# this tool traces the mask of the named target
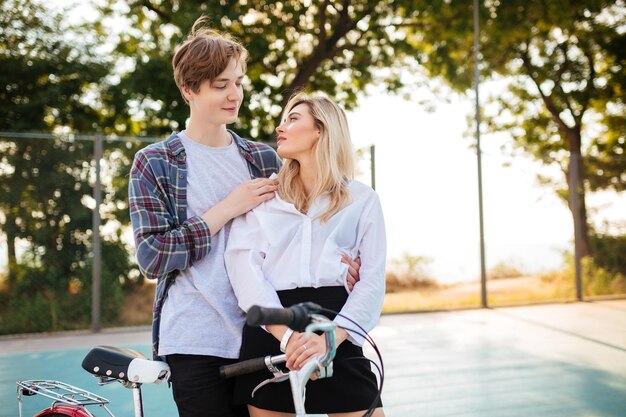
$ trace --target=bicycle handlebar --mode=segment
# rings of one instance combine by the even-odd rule
[[[219,368],[220,376],[221,378],[226,379],[241,375],[250,373],[265,369],[272,365],[286,362],[285,355],[281,355],[260,357],[249,359],[244,361],[222,366]]]
[[[305,302],[286,308],[267,308],[254,305],[248,310],[246,322],[248,326],[253,326],[277,324],[283,324],[288,326],[295,331],[303,332],[312,320],[312,315],[321,311],[322,307],[314,303],[309,302]],[[285,354],[281,355],[269,356],[254,358],[228,365],[221,366],[219,370],[220,376],[225,379],[240,375],[246,374],[265,369],[272,370],[273,365],[286,362]]]
[[[253,306],[248,310],[246,322],[248,326],[253,326],[277,324],[281,324],[286,325],[295,331],[303,332],[311,321],[309,314],[321,311],[321,306],[311,302],[307,302],[294,305],[287,308],[268,308],[257,306]]]

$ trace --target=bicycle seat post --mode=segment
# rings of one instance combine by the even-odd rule
[[[133,399],[134,417],[143,417],[143,406],[142,399],[141,384],[136,383],[132,383],[131,387],[133,395]]]

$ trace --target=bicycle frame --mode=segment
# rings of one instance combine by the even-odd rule
[[[336,344],[334,332],[336,328],[336,324],[330,321],[325,316],[311,315],[314,322],[307,326],[305,335],[308,339],[315,331],[324,331],[326,338],[326,351],[323,355],[315,357],[306,362],[300,371],[289,371],[289,377],[296,415],[296,417],[306,417],[305,404],[306,385],[313,374],[317,372],[318,378],[332,377],[332,362],[336,353]]]

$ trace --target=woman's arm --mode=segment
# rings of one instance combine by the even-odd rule
[[[262,267],[269,244],[260,226],[255,209],[234,219],[231,226],[228,242],[224,255],[226,269],[240,308],[246,312],[254,305],[269,307],[281,308],[282,305],[273,286],[264,276]]]
[[[262,270],[263,263],[268,246],[268,242],[263,233],[255,212],[251,211],[233,220],[231,227],[227,247],[224,254],[226,269],[240,308],[246,312],[254,305],[260,305],[264,307],[274,307],[278,308],[282,306],[275,289],[265,277]],[[279,325],[269,325],[265,327],[277,340],[282,341],[287,331],[287,326]],[[284,345],[289,341],[288,333]]]
[[[360,231],[358,250],[361,261],[361,267],[359,272],[360,280],[355,285],[340,313],[334,320],[339,326],[360,331],[353,323],[340,315],[345,316],[355,321],[368,332],[375,326],[379,319],[384,299],[385,289],[386,243],[386,234],[382,209],[378,196],[374,195],[370,203],[361,214],[358,227]],[[364,338],[348,330],[348,339],[356,344],[360,345],[364,344]]]

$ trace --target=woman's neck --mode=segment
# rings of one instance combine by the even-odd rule
[[[299,161],[300,167],[299,171],[299,175],[305,190],[307,196],[310,196],[315,186],[316,176],[316,165],[312,159],[308,159]]]
[[[231,143],[231,138],[226,129],[225,125],[204,124],[196,122],[195,123],[192,117],[185,131],[186,135],[195,141],[204,145],[215,147],[222,147],[227,146]]]

